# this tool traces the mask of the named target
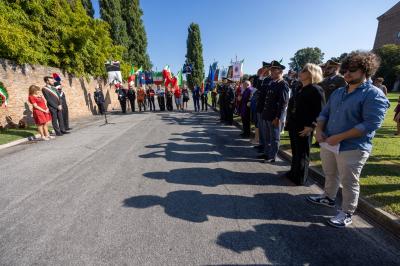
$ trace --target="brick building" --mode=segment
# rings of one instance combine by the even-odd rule
[[[400,2],[396,4],[386,12],[377,18],[378,20],[378,27],[374,45],[374,49],[380,48],[382,46],[386,44],[400,44]]]

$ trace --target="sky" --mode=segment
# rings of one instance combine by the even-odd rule
[[[199,24],[200,28],[203,47],[203,54],[206,76],[208,72],[208,67],[215,59],[220,67],[229,65],[231,60],[236,58],[240,60],[244,59],[243,72],[247,74],[255,74],[257,69],[261,67],[262,61],[281,60],[286,66],[297,50],[307,47],[318,47],[325,53],[324,61],[342,53],[360,49],[365,50],[371,50],[374,43],[378,22],[377,18],[397,3],[398,0],[298,0],[215,0],[143,0],[139,2],[144,13],[143,18],[148,40],[148,51],[154,70],[161,70],[166,64],[170,65],[172,71],[176,73],[182,66],[185,61],[187,33],[188,26],[193,22]],[[98,0],[92,0],[95,8],[95,16],[100,18]]]

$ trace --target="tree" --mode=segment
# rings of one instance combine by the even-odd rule
[[[128,47],[128,61],[136,66],[143,66],[144,69],[149,70],[152,68],[149,56],[147,52],[147,38],[146,33],[142,19],[143,11],[141,10],[139,0],[121,0],[122,14],[122,19],[125,21],[129,40]]]
[[[87,15],[91,17],[92,18],[94,18],[94,10],[91,0],[82,0],[83,7],[85,8]]]
[[[193,89],[196,85],[200,86],[203,81],[204,77],[204,67],[202,51],[202,45],[201,40],[200,29],[199,24],[191,23],[188,29],[187,46],[186,63],[193,65],[193,69],[191,74],[187,76],[187,80],[189,88]]]
[[[388,44],[376,49],[376,53],[380,56],[381,60],[381,64],[376,74],[377,78],[379,76],[384,78],[386,85],[390,88],[395,84],[396,79],[400,78],[400,45],[392,44]]]
[[[129,38],[127,33],[127,29],[126,22],[122,18],[122,14],[123,12],[121,4],[121,0],[99,0],[100,8],[100,12],[102,20],[106,21],[110,26],[110,31],[111,37],[116,45],[120,45],[128,49],[129,43]],[[128,50],[125,51],[123,56],[124,60],[129,61]]]
[[[289,64],[290,68],[296,71],[300,71],[304,66],[305,64],[309,63],[320,64],[323,62],[324,54],[318,47],[313,48],[309,47],[298,50],[295,54],[294,57],[289,60],[291,61]]]
[[[343,53],[338,57],[333,57],[330,59],[336,62],[342,63],[344,59],[348,56],[348,53]]]

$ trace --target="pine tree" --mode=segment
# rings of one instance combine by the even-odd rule
[[[147,38],[146,33],[142,19],[143,11],[141,10],[139,0],[121,0],[122,13],[122,17],[126,24],[129,41],[128,48],[128,60],[133,64],[137,66],[143,66],[144,69],[151,70],[151,64],[149,56],[147,52]]]
[[[116,45],[120,45],[128,49],[129,43],[129,38],[127,32],[126,22],[122,18],[122,14],[123,12],[121,4],[121,0],[99,0],[100,8],[100,12],[102,20],[106,21],[110,26],[110,31],[111,37]],[[128,52],[126,51],[123,56],[125,61],[129,62]]]
[[[203,81],[204,77],[204,65],[203,61],[201,37],[200,33],[200,29],[199,24],[191,23],[188,29],[187,46],[186,63],[193,65],[193,69],[191,75],[187,75],[187,79],[189,88],[193,89],[196,85],[200,86]]]
[[[94,18],[94,10],[91,0],[82,0],[82,4],[84,7],[87,13],[87,15],[93,18]]]

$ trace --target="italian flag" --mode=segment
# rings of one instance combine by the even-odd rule
[[[4,107],[2,106],[7,107],[8,103],[8,100],[9,96],[7,91],[2,83],[0,83],[0,106],[2,107]]]

